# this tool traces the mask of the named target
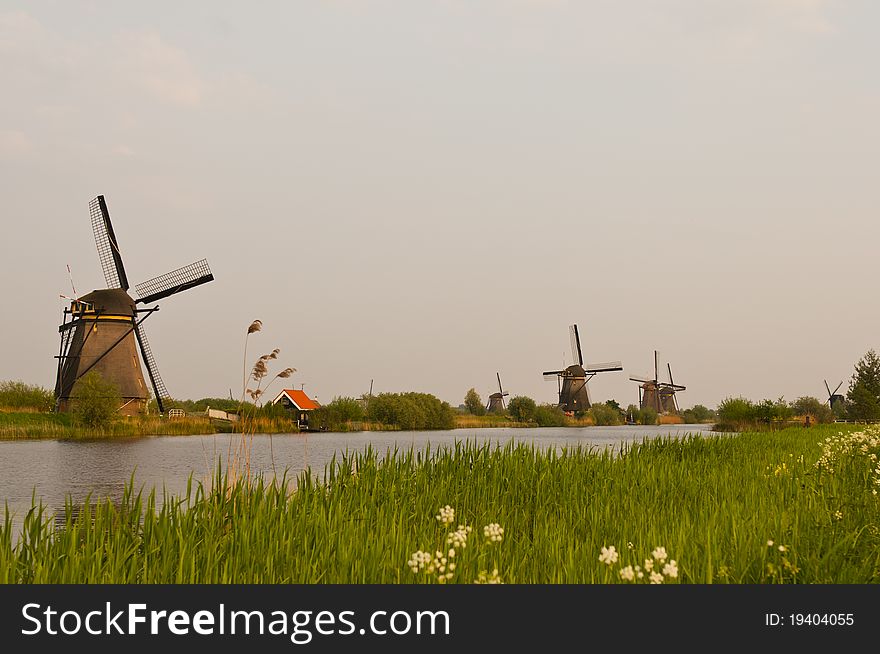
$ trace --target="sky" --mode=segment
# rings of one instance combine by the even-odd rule
[[[542,381],[541,372],[571,363],[567,325],[577,322],[587,361],[622,360],[625,372],[601,374],[589,383],[594,400],[637,401],[637,385],[626,378],[650,371],[655,348],[686,389],[678,403],[716,405],[725,398],[824,397],[823,378],[836,387],[869,348],[880,348],[880,307],[876,295],[880,225],[880,40],[880,3],[863,0],[457,0],[409,2],[357,0],[281,2],[11,2],[0,1],[0,288],[3,300],[0,377],[53,387],[63,295],[82,294],[104,286],[88,215],[89,199],[105,194],[130,281],[140,282],[206,256],[217,280],[165,300],[145,325],[163,379],[174,397],[241,396],[246,329],[255,318],[265,326],[248,341],[248,367],[258,355],[280,347],[278,366],[298,369],[288,384],[322,400],[373,392],[421,390],[458,405],[471,386],[487,397],[499,371],[507,392],[553,403],[557,386]]]

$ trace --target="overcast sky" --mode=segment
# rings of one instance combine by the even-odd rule
[[[725,397],[823,396],[823,377],[837,385],[868,348],[880,348],[880,304],[877,297],[880,190],[880,4],[869,0],[443,1],[346,1],[267,3],[197,2],[1,2],[0,11],[0,189],[2,193],[0,378],[54,386],[61,294],[72,295],[66,265],[80,295],[104,285],[89,222],[88,201],[105,194],[130,281],[138,282],[207,256],[217,281],[165,300],[145,325],[171,395],[193,398],[241,393],[244,334],[252,319],[263,319],[264,330],[252,336],[248,359],[279,347],[278,367],[297,367],[293,382],[322,401],[368,391],[424,390],[458,405],[471,385],[487,396],[499,370],[508,392],[555,402],[556,385],[542,383],[540,371],[570,363],[568,324],[578,322],[588,361],[622,360],[625,372],[600,375],[591,384],[594,399],[637,400],[637,386],[626,378],[650,370],[655,347],[687,389],[679,403],[715,405]]]

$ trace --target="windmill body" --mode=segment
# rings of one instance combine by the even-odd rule
[[[145,381],[138,353],[139,348],[160,412],[164,411],[163,401],[170,397],[160,376],[142,324],[158,307],[138,308],[138,304],[151,303],[213,280],[213,276],[205,259],[135,286],[139,297],[135,299],[128,293],[129,285],[104,197],[99,195],[90,204],[90,213],[100,260],[108,288],[97,290],[74,300],[64,312],[64,320],[59,330],[61,336],[55,392],[57,410],[68,411],[75,405],[74,389],[76,382],[89,372],[96,371],[106,380],[116,385],[123,400],[119,413],[133,415],[145,410],[149,397],[149,389]]]
[[[72,328],[69,356],[61,360],[60,372],[56,389],[59,410],[65,411],[70,408],[70,395],[76,381],[90,370],[96,370],[104,379],[113,381],[117,386],[124,403],[121,413],[133,415],[143,411],[149,398],[149,393],[141,368],[132,323],[136,315],[136,303],[123,289],[105,289],[94,291],[82,297],[75,303],[73,319],[76,323]]]
[[[671,365],[667,364],[669,382],[659,380],[659,354],[655,349],[654,356],[654,378],[632,376],[629,380],[639,382],[639,406],[641,410],[651,408],[659,414],[667,414],[678,413],[679,409],[675,395],[676,391],[684,391],[687,387],[674,383],[671,371]]]
[[[561,386],[559,396],[559,405],[564,411],[571,412],[585,411],[591,407],[591,401],[587,384],[587,373],[581,365],[574,364],[566,368],[561,374]]]
[[[489,395],[487,408],[487,412],[492,413],[501,413],[505,411],[505,404],[504,397],[508,396],[509,394],[503,391],[503,389],[500,378],[500,373],[496,373],[499,391]]]
[[[591,401],[587,382],[599,373],[624,370],[621,363],[617,362],[584,365],[578,328],[575,324],[570,326],[571,345],[573,358],[577,363],[571,365],[562,370],[543,372],[545,380],[551,380],[556,379],[558,386],[558,406],[568,413],[582,412],[590,409]]]

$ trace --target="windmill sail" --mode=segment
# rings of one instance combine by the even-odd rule
[[[139,296],[136,303],[147,303],[155,301],[212,281],[214,278],[206,259],[202,259],[186,266],[136,285],[136,289]]]
[[[120,288],[127,291],[129,286],[115,234],[113,230],[104,196],[100,194],[89,203],[90,216],[99,258],[108,288]]]
[[[158,371],[157,365],[145,333],[143,325],[137,325],[135,328],[135,333],[141,352],[154,392],[160,413],[164,413],[164,401],[171,398]]]
[[[573,360],[577,362],[579,365],[583,366],[583,360],[577,324],[570,325],[570,337]]]

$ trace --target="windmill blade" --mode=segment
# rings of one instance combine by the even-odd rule
[[[656,349],[654,353],[655,363],[654,381],[659,381],[659,354],[657,350]]]
[[[499,391],[502,395],[504,394],[500,378],[500,373],[496,372],[496,374],[498,382]]]
[[[577,324],[570,325],[570,335],[572,355],[574,361],[577,361],[578,365],[583,366],[583,360]]]
[[[628,380],[643,383],[653,383],[653,380],[650,379],[646,377],[631,376]]]
[[[669,381],[670,385],[674,385],[673,377],[672,374],[671,370],[671,366],[668,362],[667,365]]]
[[[158,371],[155,359],[146,336],[143,325],[137,325],[135,328],[135,333],[141,352],[154,392],[160,413],[164,413],[164,401],[171,398]]]
[[[129,286],[115,234],[113,230],[104,196],[100,194],[89,203],[90,217],[100,261],[108,288],[120,288],[127,291]]]
[[[829,400],[832,395],[832,393],[829,386],[827,382],[827,380],[823,380],[824,384],[825,384],[826,390],[828,394]]]
[[[831,394],[832,396],[835,395],[842,385],[843,383],[843,381],[841,381],[835,389],[833,393]]]
[[[559,371],[551,371],[542,373],[544,381],[556,381],[558,376],[563,374],[565,372],[561,370]]]
[[[178,293],[209,282],[215,280],[206,259],[204,259],[136,285],[136,289],[139,296],[136,303],[149,303]]]
[[[615,371],[623,371],[622,363],[619,361],[613,361],[615,362],[591,363],[583,366],[585,372],[589,373],[593,373]]]

